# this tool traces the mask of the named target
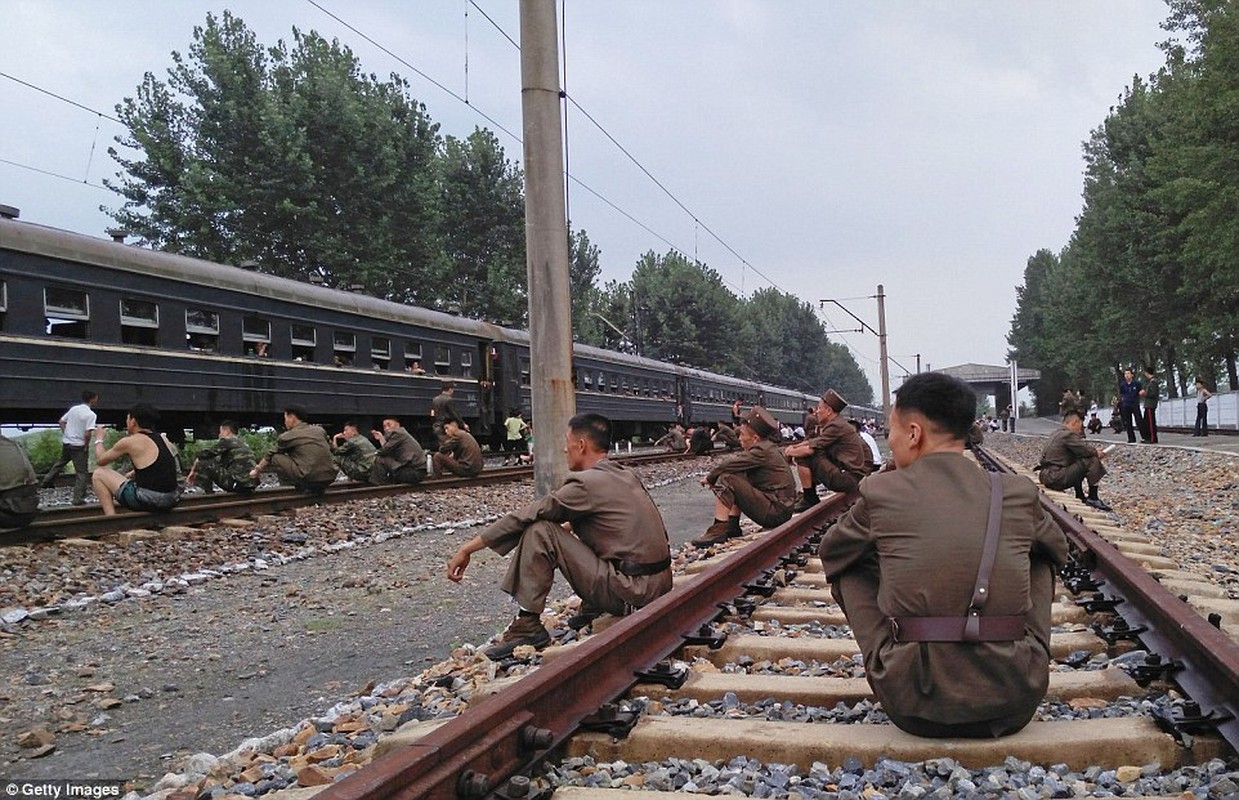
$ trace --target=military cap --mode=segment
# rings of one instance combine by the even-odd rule
[[[833,389],[828,389],[821,397],[822,402],[837,412],[842,412],[848,405],[847,401]]]
[[[765,438],[769,437],[779,430],[778,422],[761,406],[753,406],[742,419],[741,424],[747,425],[751,429],[760,437]]]

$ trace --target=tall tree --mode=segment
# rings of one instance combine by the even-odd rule
[[[294,278],[320,273],[330,286],[361,284],[377,295],[406,300],[423,299],[429,267],[440,260],[438,200],[434,178],[438,130],[398,77],[385,82],[361,73],[356,57],[337,42],[294,29],[292,47],[281,42],[265,51],[240,19],[227,12],[195,29],[187,57],[175,52],[166,83],[147,73],[134,98],[126,98],[116,109],[131,132],[117,141],[139,155],[131,157],[109,148],[123,172],[111,186],[126,202],[111,213],[118,223],[157,248],[220,261],[258,260],[263,270]]]
[[[527,316],[523,181],[522,172],[508,160],[494,133],[476,128],[465,140],[446,137],[441,158],[440,178],[443,214],[447,224],[444,234],[446,261],[437,280],[442,305],[465,315],[507,324],[522,325]]]

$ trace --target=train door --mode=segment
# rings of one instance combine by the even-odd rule
[[[496,379],[498,370],[497,351],[492,342],[478,342],[478,361],[480,372],[478,379],[479,394],[478,401],[478,419],[475,434],[479,440],[489,440],[493,451],[496,446],[497,438],[501,436],[503,406],[500,388]]]
[[[692,413],[690,386],[690,378],[686,375],[677,375],[676,390],[676,411],[675,413],[676,421],[683,425],[687,425]]]

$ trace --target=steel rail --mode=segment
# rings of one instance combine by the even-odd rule
[[[331,487],[321,495],[311,495],[286,487],[259,491],[249,496],[231,494],[187,495],[171,511],[160,513],[138,512],[121,509],[114,515],[104,516],[97,505],[60,507],[45,510],[40,517],[26,527],[0,534],[0,547],[49,541],[68,537],[95,538],[123,531],[145,528],[156,529],[172,526],[190,526],[229,518],[273,514],[300,507],[379,498],[428,491],[489,485],[526,479],[532,476],[533,468],[529,466],[489,468],[474,478],[454,477],[429,478],[416,485],[398,484],[372,485],[348,481]],[[682,454],[648,453],[615,457],[621,463],[653,463],[686,458]]]
[[[1219,733],[1233,748],[1239,749],[1239,644],[1204,618],[1183,599],[1157,581],[1155,577],[1090,528],[1080,519],[1042,493],[1042,505],[1084,557],[1099,585],[1105,585],[1107,594],[1123,601],[1117,613],[1133,628],[1146,628],[1138,636],[1147,650],[1184,666],[1171,678],[1203,709],[1210,709],[1219,715],[1230,715],[1230,720],[1215,725]],[[976,448],[977,458],[991,470],[1010,472],[1001,462],[981,448]]]
[[[682,646],[685,638],[720,615],[720,607],[746,592],[745,586],[809,538],[814,530],[846,508],[855,495],[834,495],[734,553],[635,614],[625,618],[454,719],[410,747],[392,752],[321,792],[318,800],[409,800],[484,797],[572,735],[583,719],[636,684],[636,672],[648,670]]]

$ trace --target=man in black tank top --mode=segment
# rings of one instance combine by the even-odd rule
[[[92,474],[92,484],[104,513],[108,515],[116,514],[116,505],[139,511],[166,511],[176,505],[180,498],[177,463],[164,438],[153,430],[159,419],[158,411],[146,404],[138,404],[129,411],[126,422],[127,435],[105,452],[103,448],[104,429],[101,425],[94,442],[98,467]],[[128,456],[134,467],[129,476],[104,467],[122,456]]]

